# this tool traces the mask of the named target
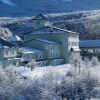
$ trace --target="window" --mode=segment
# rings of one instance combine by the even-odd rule
[[[55,61],[53,63],[55,66]]]
[[[95,48],[94,50],[93,48],[94,54],[96,52]]]
[[[70,42],[68,43],[69,45],[70,47]]]
[[[55,56],[54,52],[53,54],[53,58]]]
[[[29,59],[29,55],[27,55],[27,59]]]
[[[26,55],[23,56],[26,57]]]
[[[42,58],[42,54],[40,54],[40,58]]]
[[[51,44],[50,49],[53,49],[52,45]]]
[[[76,42],[72,42],[72,44],[71,42],[72,46],[77,46],[79,44]]]
[[[36,60],[37,58],[37,54],[35,54]]]
[[[33,58],[34,60],[35,56],[33,53]]]
[[[11,54],[14,54],[14,50],[11,50]]]
[[[53,50],[55,46],[53,45],[52,44],[53,48]]]
[[[56,52],[56,57],[58,57],[58,54]]]
[[[39,63],[39,66],[41,66],[41,63]]]
[[[40,21],[36,21],[36,22],[39,26],[41,23]]]
[[[43,58],[45,58],[45,55],[43,53]]]
[[[51,52],[51,58],[53,56]]]
[[[7,50],[5,51],[6,55],[8,55],[8,51]]]
[[[55,46],[54,45],[50,45],[50,49],[54,49]]]
[[[14,66],[18,65],[17,64],[15,60],[14,62]]]

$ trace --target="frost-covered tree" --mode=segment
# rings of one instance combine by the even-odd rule
[[[84,100],[88,99],[92,97],[95,97],[96,93],[95,95],[96,92],[95,87],[97,87],[98,83],[97,78],[94,74],[93,75],[91,71],[87,71],[87,68],[86,70],[85,68],[83,73],[83,69],[81,69],[81,73],[79,74],[77,74],[77,71],[71,71],[71,74],[73,75],[69,76],[64,77],[64,78],[61,82],[60,86],[59,87],[59,94],[63,99],[72,100]]]
[[[84,60],[84,65],[87,65],[85,66],[90,67],[90,61],[88,57],[85,57]]]
[[[80,55],[72,53],[70,62],[71,66],[72,66],[76,69],[74,70],[77,70],[77,68],[80,75],[80,69],[82,65],[82,63],[83,63],[81,58]]]
[[[0,27],[0,37],[4,39],[6,39],[13,34],[8,28],[6,28]]]
[[[32,72],[36,67],[37,66],[35,60],[33,60],[27,64],[27,67],[31,69]]]
[[[91,67],[96,67],[100,66],[100,64],[97,57],[94,57],[92,58],[90,64],[91,62]]]

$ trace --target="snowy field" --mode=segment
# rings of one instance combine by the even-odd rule
[[[45,74],[46,76],[46,73],[49,73],[51,71],[55,73],[56,74],[57,73],[59,77],[61,77],[65,76],[67,72],[71,70],[71,68],[70,64],[63,64],[65,65],[54,66],[50,66],[46,67],[48,66],[43,67],[39,67],[35,68],[32,72],[30,68],[24,67],[20,67],[19,66],[18,71],[20,71],[23,76],[33,79],[36,78],[34,79],[38,78],[42,78]]]
[[[68,71],[69,72],[74,69],[73,68],[70,64],[63,64],[65,65],[51,66],[39,67],[35,68],[32,72],[30,68],[24,67],[19,67],[17,70],[22,73],[20,74],[24,76],[32,79],[37,78],[41,78],[45,75],[47,74],[45,73],[49,73],[51,71],[55,73],[56,75],[57,73],[59,77],[62,77],[66,75],[67,73],[68,75]],[[89,68],[85,66],[87,65],[84,65],[84,68],[91,71],[91,73],[93,73],[95,75],[100,76],[100,67],[89,67]]]
[[[35,68],[32,72],[30,69],[31,68],[24,67],[20,67],[19,66],[18,71],[22,73],[20,74],[32,80],[36,79],[41,80],[44,76],[48,75],[48,73],[52,72],[55,77],[56,75],[55,79],[58,78],[59,82],[61,79],[62,81],[64,77],[67,76],[68,73],[75,69],[69,64],[63,64],[65,65],[54,66],[50,66],[46,67],[48,66],[43,67],[39,67]],[[100,83],[100,76],[99,78],[100,74],[100,67],[99,66],[95,67],[86,67],[88,66],[84,64],[84,66],[83,70],[87,70],[88,73],[88,71],[92,73],[93,76],[98,78],[98,79]],[[89,100],[100,100],[99,91],[100,91],[100,87],[97,87],[98,93],[97,97],[96,98],[96,99],[92,98],[90,99],[86,99]]]

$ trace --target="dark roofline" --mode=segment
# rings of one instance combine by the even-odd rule
[[[52,29],[55,29],[60,30],[66,33],[66,32],[74,34],[79,34],[79,33],[68,30],[56,27],[50,26],[47,26],[43,27],[39,29],[33,31],[33,32],[36,31],[40,30],[44,28],[48,27]]]
[[[57,29],[62,31],[74,34],[79,34],[79,33],[68,30],[56,27],[52,27],[51,25],[51,28]]]
[[[17,46],[11,43],[4,40],[0,38],[0,44],[4,46],[11,47],[17,47]]]
[[[48,20],[48,18],[43,15],[41,13],[39,14],[32,19],[33,20],[43,20],[38,18],[40,16],[43,16],[41,17],[45,20]]]
[[[34,40],[44,43],[50,44],[54,44],[54,43],[50,43],[38,40],[39,39],[33,39],[29,40],[25,42],[21,43],[24,44],[30,42]],[[57,42],[55,44],[62,44],[58,42]],[[49,39],[48,41],[50,41]],[[53,42],[54,42],[54,41],[53,40]]]
[[[79,36],[79,33],[68,30],[59,28],[57,27],[50,26],[47,26],[43,27],[39,29],[33,30],[33,31],[21,34],[18,36],[24,36],[28,34],[33,34],[31,33],[38,34],[33,32],[35,31],[38,31],[42,29],[47,28],[55,29],[63,31],[65,33],[78,34]],[[46,33],[47,34],[51,34],[52,32],[53,31]],[[59,34],[59,32],[58,32],[54,34]],[[42,33],[37,33],[40,34]],[[61,32],[61,34],[62,34],[62,33]]]
[[[42,41],[42,39],[40,40],[38,39],[34,39],[37,41],[49,44],[61,44],[57,42],[53,43],[49,43],[45,41]],[[50,41],[52,40],[48,40],[46,41]],[[45,39],[43,39],[43,40],[47,40]],[[52,42],[54,42],[53,40]]]

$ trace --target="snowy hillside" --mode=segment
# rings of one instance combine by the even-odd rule
[[[0,16],[10,16],[14,17],[17,16],[15,17],[22,16],[30,16],[40,13],[47,14],[52,13],[56,13],[71,12],[78,11],[87,10],[91,10],[100,9],[100,0],[0,0]]]
[[[80,39],[100,39],[100,36],[97,35],[100,35],[100,10],[93,10],[91,11],[84,11],[68,13],[63,13],[51,14],[47,14],[46,16],[50,21],[51,22],[52,22],[54,26],[60,27],[68,30],[74,31],[80,33]],[[20,34],[27,33],[31,32],[33,28],[33,24],[32,20],[33,16],[31,17],[14,17],[16,18],[8,17],[0,17],[0,28],[1,26],[0,32],[1,30],[0,34],[1,34],[0,36],[5,37],[7,37],[11,35],[11,33],[7,35],[7,32],[5,31],[2,32],[3,29],[4,31],[4,28],[8,28],[12,33],[16,34]],[[3,36],[2,35],[3,33]]]

